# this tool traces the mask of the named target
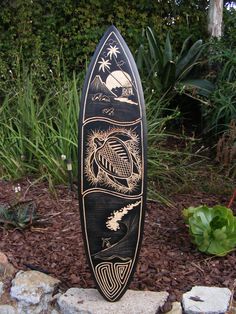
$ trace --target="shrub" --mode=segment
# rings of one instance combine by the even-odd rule
[[[199,75],[196,78],[196,72],[193,76],[193,71],[196,67],[196,66],[201,64],[201,57],[204,47],[202,40],[198,40],[192,43],[191,40],[191,36],[185,39],[179,52],[178,53],[174,53],[173,45],[170,40],[170,33],[167,34],[164,46],[161,42],[158,37],[152,29],[148,27],[145,33],[146,43],[140,45],[137,57],[137,64],[140,71],[142,73],[150,88],[154,90],[158,98],[171,100],[174,97],[179,93],[184,93],[189,96],[194,98],[196,94],[206,97],[209,97],[210,93],[214,90],[214,85],[207,80],[202,79]]]
[[[211,64],[212,69],[212,73],[215,77],[215,90],[212,94],[210,100],[210,106],[203,107],[203,111],[205,122],[205,132],[213,135],[217,135],[223,132],[227,129],[229,125],[232,120],[236,119],[236,49],[232,47],[228,46],[227,42],[223,40],[219,42],[212,42],[210,48],[211,52],[209,60]]]
[[[206,14],[207,0],[201,1],[201,6],[197,2],[189,4],[182,3],[177,6],[176,1],[141,1],[129,0],[131,1],[120,0],[119,2],[106,0],[101,1],[95,0],[80,1],[68,0],[39,0],[35,1],[25,0],[9,1],[5,0],[1,1],[0,20],[0,57],[11,70],[15,57],[21,49],[25,59],[32,63],[43,61],[54,70],[54,66],[59,52],[62,48],[66,63],[69,69],[79,71],[83,68],[87,60],[93,53],[97,43],[107,27],[114,23],[122,33],[131,49],[135,51],[142,28],[149,26],[156,28],[154,29],[160,34],[165,34],[169,29],[173,29],[175,34],[175,45],[178,45],[178,39],[188,36],[192,30],[196,37],[206,34]]]

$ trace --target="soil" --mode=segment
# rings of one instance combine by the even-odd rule
[[[138,263],[130,288],[137,290],[168,291],[170,295],[170,301],[181,300],[182,294],[196,285],[216,286],[232,288],[236,275],[236,250],[223,257],[214,257],[198,252],[190,240],[187,227],[184,223],[181,213],[182,209],[191,205],[207,204],[212,205],[220,204],[227,205],[229,198],[197,192],[190,195],[173,195],[174,207],[168,207],[152,201],[148,201],[145,222],[144,235]],[[11,228],[0,228],[0,250],[7,255],[11,263],[19,270],[35,269],[49,274],[62,280],[61,287],[63,291],[70,287],[77,287],[90,288],[95,287],[85,256],[78,209],[77,193],[69,191],[66,186],[57,186],[54,191],[50,191],[46,183],[33,184],[28,178],[20,182],[22,190],[20,195],[21,199],[35,201],[37,205],[37,210],[44,220],[44,225],[33,226],[23,231]],[[13,183],[0,180],[0,204],[12,203],[16,201],[16,195],[13,189]],[[234,204],[234,211],[236,214],[236,208]]]

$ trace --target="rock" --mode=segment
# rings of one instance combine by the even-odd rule
[[[17,311],[16,310],[13,306],[9,305],[0,305],[0,313],[3,314],[17,314]]]
[[[58,302],[59,307],[62,314],[109,314],[113,313],[118,314],[155,314],[159,308],[163,306],[166,301],[168,297],[168,292],[162,292],[138,291],[128,290],[125,294],[119,301],[112,303],[105,300],[99,293],[96,289],[71,288],[65,293],[59,297]]]
[[[40,272],[36,271],[20,271],[12,282],[12,285],[10,293],[12,298],[16,299],[18,302],[18,312],[22,314],[37,314],[43,311],[47,310],[49,302],[51,301],[52,295],[55,289],[59,282],[59,280]]]
[[[3,290],[4,286],[3,282],[0,281],[0,299],[3,293],[5,291]],[[0,313],[1,313],[1,312],[0,311]]]
[[[183,295],[182,301],[184,312],[187,314],[198,314],[202,313],[209,314],[217,314],[224,313],[227,311],[229,304],[231,295],[231,291],[227,288],[209,287],[199,286],[195,286],[188,292]]]
[[[181,302],[173,302],[172,307],[172,309],[168,312],[165,314],[182,314],[182,307],[180,303]]]
[[[0,252],[0,266],[4,266],[8,264],[8,258],[7,257],[4,253]]]
[[[0,277],[4,278],[8,277],[12,277],[15,274],[16,270],[8,261],[8,259],[6,255],[4,253],[0,252]]]
[[[236,301],[233,301],[231,308],[228,310],[232,311],[228,313],[235,314],[236,314]]]

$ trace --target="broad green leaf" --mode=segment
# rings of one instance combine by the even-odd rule
[[[149,26],[146,31],[147,41],[148,39],[149,48],[152,59],[156,64],[157,62],[162,69],[163,66],[163,53],[162,53],[160,45],[157,41],[155,37],[151,28]]]
[[[199,57],[202,51],[202,40],[198,40],[193,44],[185,56],[178,60],[176,67],[176,78],[178,78],[180,74],[184,71],[185,68],[189,67],[189,65],[193,64]]]
[[[136,61],[137,66],[140,71],[143,67],[143,62],[144,50],[144,46],[142,45],[140,45],[138,49]]]
[[[178,59],[180,59],[183,55],[184,54],[190,40],[192,36],[193,35],[191,35],[187,37],[183,43],[180,54],[179,53]]]
[[[195,79],[184,80],[182,83],[186,86],[187,89],[189,87],[193,89],[196,89],[198,94],[203,96],[207,97],[213,92],[215,87],[214,84],[207,80]]]
[[[175,79],[175,73],[176,69],[175,64],[173,61],[168,61],[165,67],[164,66],[163,74],[162,83],[163,81],[163,86],[164,90],[168,89],[169,87],[174,85]]]
[[[173,61],[172,52],[172,47],[170,41],[170,35],[168,31],[167,35],[164,49],[164,61],[163,66],[165,67],[168,62]]]

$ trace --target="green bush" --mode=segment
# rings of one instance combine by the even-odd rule
[[[220,41],[212,41],[210,47],[211,54],[209,56],[210,65],[212,69],[212,75],[214,75],[216,89],[211,96],[209,105],[202,108],[205,122],[205,133],[209,133],[215,135],[217,135],[227,130],[229,125],[231,121],[236,119],[236,48],[228,46],[228,43],[223,39]]]
[[[206,253],[221,256],[225,255],[232,250],[236,245],[236,218],[233,214],[232,210],[226,207],[219,205],[214,206],[212,208],[204,205],[196,207],[190,207],[183,210],[183,214],[186,224],[188,225],[191,236],[192,241],[197,247],[200,251]]]
[[[223,15],[224,19],[224,33],[221,39],[210,40],[207,52],[207,56],[209,64],[209,76],[214,82],[216,87],[211,96],[210,101],[208,106],[203,106],[202,110],[204,118],[204,132],[211,136],[217,136],[227,130],[231,121],[236,119],[236,49],[235,45],[236,37],[236,10],[232,8],[229,10],[225,10]]]
[[[161,36],[165,36],[166,32],[172,28],[175,40],[175,46],[178,46],[178,42],[193,32],[195,37],[201,37],[205,35],[206,23],[206,13],[207,1],[202,1],[202,9],[196,10],[199,5],[197,0],[190,4],[182,2],[177,6],[175,1],[137,1],[133,0],[129,1],[121,0],[119,2],[107,0],[100,1],[98,0],[77,1],[71,0],[38,0],[34,1],[28,0],[13,0],[11,1],[2,1],[0,13],[0,58],[9,70],[14,68],[15,60],[20,50],[29,64],[39,63],[43,60],[53,71],[60,50],[62,49],[64,57],[67,67],[71,70],[79,71],[84,68],[85,64],[93,53],[97,43],[108,26],[114,23],[126,40],[132,51],[135,51],[138,46],[139,39],[142,29],[148,26],[153,27]],[[195,7],[195,15],[192,13]]]

